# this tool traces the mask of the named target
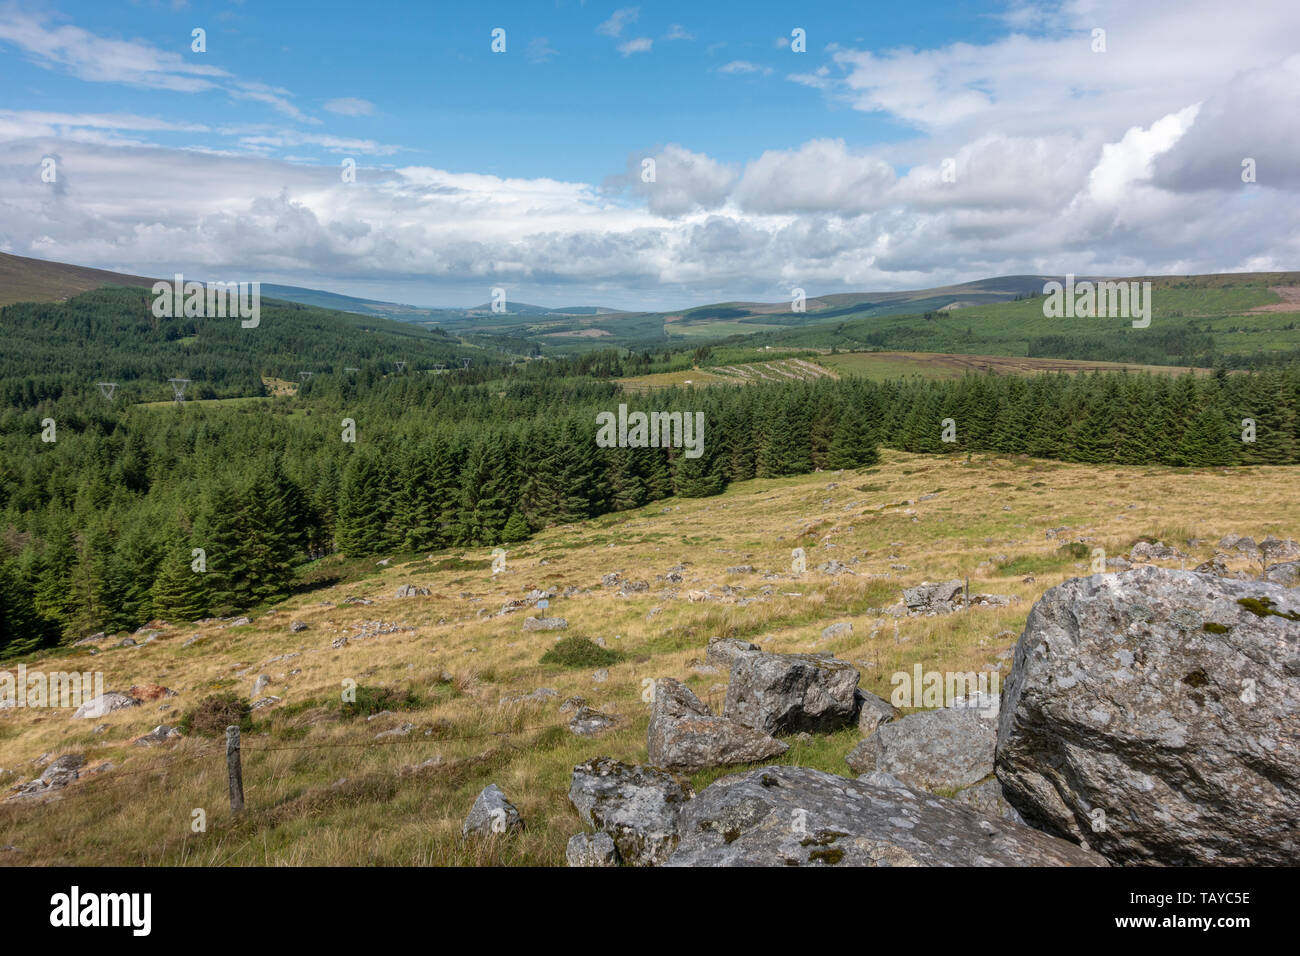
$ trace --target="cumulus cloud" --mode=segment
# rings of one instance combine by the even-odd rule
[[[725,74],[747,74],[758,73],[764,75],[772,74],[771,68],[754,63],[750,61],[738,60],[734,60],[718,68],[718,71]]]
[[[285,161],[308,147],[361,159],[393,155],[396,145],[262,125],[219,129],[126,113],[0,110],[0,249],[150,275],[181,271],[314,285],[421,303],[481,302],[491,284],[531,289],[528,298],[667,308],[708,299],[781,298],[796,284],[812,292],[920,287],[1008,273],[1145,274],[1295,268],[1300,259],[1300,125],[1295,122],[1300,76],[1300,7],[1249,0],[1227,12],[1207,0],[1132,5],[1113,1],[1018,3],[1007,12],[1008,33],[986,42],[912,50],[831,49],[809,54],[787,81],[842,108],[846,138],[822,137],[740,156],[711,156],[686,142],[646,148],[603,184],[492,176],[412,164],[383,169],[371,158],[346,185],[333,161]],[[111,63],[83,64],[54,27],[19,43],[29,56],[55,68],[111,76]],[[191,73],[164,56],[142,75],[185,94],[203,83],[226,90],[237,81],[223,74]],[[868,112],[905,131],[893,140],[853,146],[849,130]],[[204,151],[149,142],[179,135],[226,137]],[[607,19],[599,32],[625,41],[636,7]],[[43,156],[58,156],[59,183],[42,184],[38,170]],[[1092,54],[1089,35],[1096,24],[1107,28],[1108,52]],[[1241,161],[1257,160],[1258,183],[1241,182]],[[654,181],[644,182],[642,159],[654,159]]]
[[[618,45],[617,50],[625,57],[634,53],[645,52],[649,52],[652,47],[652,40],[649,38],[642,37],[629,40]]]
[[[624,29],[628,24],[637,22],[640,11],[639,7],[617,9],[609,19],[598,25],[595,32],[612,37],[621,36]]]

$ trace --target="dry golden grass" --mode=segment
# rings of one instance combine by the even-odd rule
[[[180,695],[94,720],[70,721],[66,710],[0,710],[0,788],[36,777],[40,755],[85,752],[89,768],[109,760],[111,769],[87,773],[49,802],[0,802],[0,849],[2,864],[394,865],[559,864],[568,836],[583,828],[566,797],[572,766],[596,755],[643,762],[648,708],[642,700],[643,681],[667,675],[682,679],[716,709],[722,704],[726,674],[698,673],[693,667],[712,635],[742,636],[776,652],[824,650],[858,663],[863,688],[888,697],[891,673],[902,670],[1007,671],[999,654],[1014,644],[1033,601],[1046,589],[1089,568],[1056,549],[1077,537],[1119,555],[1140,535],[1156,536],[1205,560],[1223,533],[1300,537],[1300,501],[1294,493],[1294,468],[1201,469],[1088,467],[1033,460],[918,456],[889,452],[879,468],[742,483],[716,498],[659,502],[643,509],[544,532],[509,553],[507,572],[432,570],[446,555],[392,566],[365,580],[296,597],[240,628],[176,626],[139,648],[65,649],[28,663],[29,671],[101,669],[110,690],[156,681]],[[258,712],[242,749],[247,810],[237,821],[228,810],[223,741],[194,737],[148,749],[129,742],[220,690],[247,696],[258,673],[270,674],[280,705]],[[873,612],[898,600],[905,585],[970,575],[971,591],[1014,595],[1017,603],[933,618],[890,618]],[[459,827],[477,792],[492,781],[501,786],[527,821],[524,834],[462,844]],[[566,669],[538,662],[558,636],[599,637],[626,656],[597,684],[590,669]],[[339,715],[344,680],[412,690],[417,706],[371,721]],[[568,631],[523,633],[524,612],[484,617],[531,588],[588,589],[553,601],[545,614],[568,618]],[[781,760],[848,774],[842,758],[857,740],[852,730],[794,745]],[[623,719],[618,728],[594,740],[572,735],[558,704],[571,694]],[[331,648],[331,641],[374,619],[411,628]],[[620,598],[599,584],[603,573],[650,581],[651,591]],[[724,583],[742,587],[751,604],[686,601],[691,588],[719,594]],[[812,570],[828,560],[854,560],[855,576],[830,577]],[[500,699],[551,687],[558,695],[539,703],[501,705]],[[393,592],[404,582],[429,586],[429,597],[396,599]],[[790,575],[790,550],[807,548],[809,574]],[[853,633],[822,641],[822,627],[844,619]],[[405,737],[375,738],[405,721],[416,727]],[[681,563],[685,581],[671,586],[659,577]],[[191,832],[194,810],[206,811],[206,833]],[[718,769],[691,778],[698,788],[728,771]],[[728,575],[726,568],[747,563],[758,573]],[[352,594],[372,600],[369,606],[339,603]],[[1043,532],[1063,525],[1070,529],[1054,540]],[[188,648],[181,644],[196,631],[206,637]],[[291,634],[291,621],[304,621],[310,629]],[[460,557],[485,562],[487,549]]]

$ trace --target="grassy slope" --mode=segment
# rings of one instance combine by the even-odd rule
[[[95,720],[70,721],[66,712],[0,710],[0,787],[37,776],[36,757],[75,750],[114,768],[84,776],[50,804],[0,803],[0,847],[0,864],[558,864],[569,835],[583,828],[566,796],[572,766],[597,754],[643,762],[648,708],[640,699],[645,678],[679,676],[715,707],[721,704],[726,674],[698,674],[690,667],[716,633],[749,638],[774,651],[826,650],[859,664],[862,687],[887,696],[890,674],[918,663],[931,670],[1007,668],[998,655],[1014,643],[1032,603],[1046,588],[1086,571],[1043,533],[1060,525],[1115,554],[1146,533],[1185,548],[1188,536],[1215,540],[1227,532],[1300,537],[1300,500],[1293,494],[1294,468],[1182,470],[1151,467],[1092,467],[1031,460],[941,458],[888,453],[878,469],[742,483],[718,498],[661,502],[641,510],[547,531],[511,552],[507,574],[490,576],[486,552],[464,555],[482,567],[436,571],[440,556],[372,570],[366,579],[293,598],[240,628],[177,626],[140,648],[64,651],[27,662],[30,670],[103,668],[110,690],[153,680],[180,691],[180,697],[109,715],[103,735],[94,735]],[[127,743],[219,688],[246,694],[260,672],[283,703],[261,714],[242,754],[248,812],[237,822],[228,813],[223,747],[218,740],[193,738],[149,750]],[[538,664],[556,635],[521,631],[524,613],[481,618],[529,588],[575,585],[590,592],[552,601],[549,613],[567,617],[571,634],[599,637],[628,656],[597,684],[591,668],[568,670]],[[1016,595],[1011,607],[896,622],[868,611],[895,602],[904,585],[970,574],[972,590]],[[502,786],[528,822],[526,833],[487,845],[461,845],[458,829],[476,793],[490,781]],[[348,677],[364,685],[410,686],[424,703],[393,718],[341,720],[339,690]],[[572,693],[625,718],[622,728],[593,741],[569,734],[557,704]],[[857,735],[848,730],[792,749],[782,760],[846,774],[843,758]],[[741,585],[750,597],[769,582],[776,594],[747,607],[685,601],[684,590],[725,584]],[[787,575],[791,547],[809,548],[809,566],[857,557],[857,576]],[[331,650],[331,641],[367,619],[414,627]],[[598,585],[602,574],[616,569],[651,582],[651,592],[621,599]],[[552,686],[560,695],[541,704],[499,706],[500,697]],[[687,564],[679,597],[669,597],[657,577],[679,562]],[[770,582],[724,570],[745,563],[784,573]],[[376,742],[374,735],[406,719],[417,725],[409,736]],[[838,619],[853,622],[853,634],[822,641],[821,628]],[[395,599],[395,588],[407,582],[430,586],[430,597]],[[193,809],[207,810],[207,833],[191,833]],[[352,593],[374,600],[370,607],[338,603]],[[715,769],[692,778],[698,787],[725,772]],[[990,490],[1011,510],[988,507]],[[206,638],[186,649],[182,644],[196,630]],[[1002,554],[1009,567],[980,564]],[[295,619],[310,629],[290,634]],[[439,755],[443,764],[416,769]]]
[[[0,253],[0,306],[21,302],[46,302],[61,301],[79,293],[109,285],[136,286],[151,287],[156,280],[142,277]]]
[[[1123,330],[1137,337],[1147,330],[1131,328],[1129,319],[1045,318],[1041,298],[987,305],[976,305],[925,318],[919,315],[855,318],[850,316],[831,324],[759,336],[754,343],[775,347],[853,347],[864,335],[894,329],[898,348],[921,351],[1010,356],[1025,356],[1030,341],[1044,335],[1080,335]],[[1220,351],[1246,355],[1261,350],[1300,348],[1300,311],[1252,313],[1252,309],[1283,301],[1272,287],[1300,284],[1300,273],[1259,273],[1153,280],[1151,330],[1194,322],[1199,329],[1209,327]]]

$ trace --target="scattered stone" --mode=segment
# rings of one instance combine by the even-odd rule
[[[228,624],[227,627],[239,627],[248,625],[252,623],[250,617],[243,616],[235,619]]]
[[[598,683],[602,683],[608,680],[609,676],[609,672],[607,668],[600,668],[593,673],[592,678],[593,682]]]
[[[857,574],[850,567],[836,560],[831,560],[824,563],[817,568],[818,572],[833,576],[845,574],[852,575]]]
[[[254,683],[250,696],[257,697],[271,683],[271,679],[269,675],[263,673],[258,675]]]
[[[523,623],[523,631],[528,632],[558,630],[566,629],[569,625],[566,619],[559,617],[526,617]]]
[[[1136,563],[1143,563],[1153,560],[1172,560],[1186,558],[1188,555],[1158,541],[1153,543],[1139,540],[1132,548],[1129,555],[1130,560]]]
[[[789,746],[765,733],[723,717],[718,717],[683,684],[671,678],[660,678],[655,683],[647,741],[647,758],[651,764],[675,771],[688,772],[729,764],[754,762],[781,755]]]
[[[290,629],[292,633],[298,633],[307,630],[309,626],[305,623],[300,621],[295,621],[290,623]]]
[[[401,737],[408,736],[415,727],[415,723],[405,722],[397,727],[382,731],[375,735],[375,739],[380,739]]]
[[[607,757],[597,757],[574,768],[569,797],[584,822],[612,837],[623,861],[633,866],[656,865],[667,860],[678,841],[677,825],[680,812],[694,794],[689,785],[680,783],[668,772],[654,767],[628,765]]]
[[[706,661],[715,666],[730,671],[733,664],[739,657],[747,654],[762,651],[759,646],[742,640],[727,638],[714,637],[709,640],[706,656]]]
[[[602,576],[602,586],[607,587],[615,587],[621,582],[622,576],[620,572],[612,572]]]
[[[729,567],[725,570],[728,574],[751,574],[755,573],[755,568],[751,565],[738,565],[740,566]]]
[[[821,635],[823,640],[854,632],[852,622],[838,622],[823,629]]]
[[[276,696],[265,696],[253,701],[250,707],[251,711],[255,711],[269,707],[281,702],[281,698]]]
[[[524,829],[524,824],[516,807],[510,803],[501,789],[494,783],[489,785],[480,792],[462,826],[462,837],[485,837]]]
[[[950,613],[960,606],[963,589],[963,582],[956,579],[941,583],[926,582],[903,590],[903,601],[909,614],[945,614]]]
[[[70,719],[98,719],[118,710],[139,705],[140,701],[126,693],[112,691],[108,691],[96,697],[76,710]]]
[[[134,739],[131,743],[141,746],[153,746],[164,743],[170,740],[180,739],[182,735],[178,729],[165,725],[159,725],[150,732]]]
[[[578,736],[593,737],[617,725],[619,719],[617,715],[606,714],[583,705],[575,713],[568,725],[570,731]]]
[[[681,842],[667,863],[671,866],[984,866],[1106,865],[1103,857],[1050,835],[1006,821],[991,821],[957,803],[908,788],[899,782],[854,780],[807,768],[775,765],[725,777],[710,785],[684,807],[680,819]]]
[[[570,696],[561,703],[559,709],[561,713],[575,712],[583,708],[587,703],[586,698],[579,696]]]

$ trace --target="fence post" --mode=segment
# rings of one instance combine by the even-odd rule
[[[236,724],[226,727],[226,749],[231,810],[236,814],[244,809],[244,798],[240,746],[240,729]]]

